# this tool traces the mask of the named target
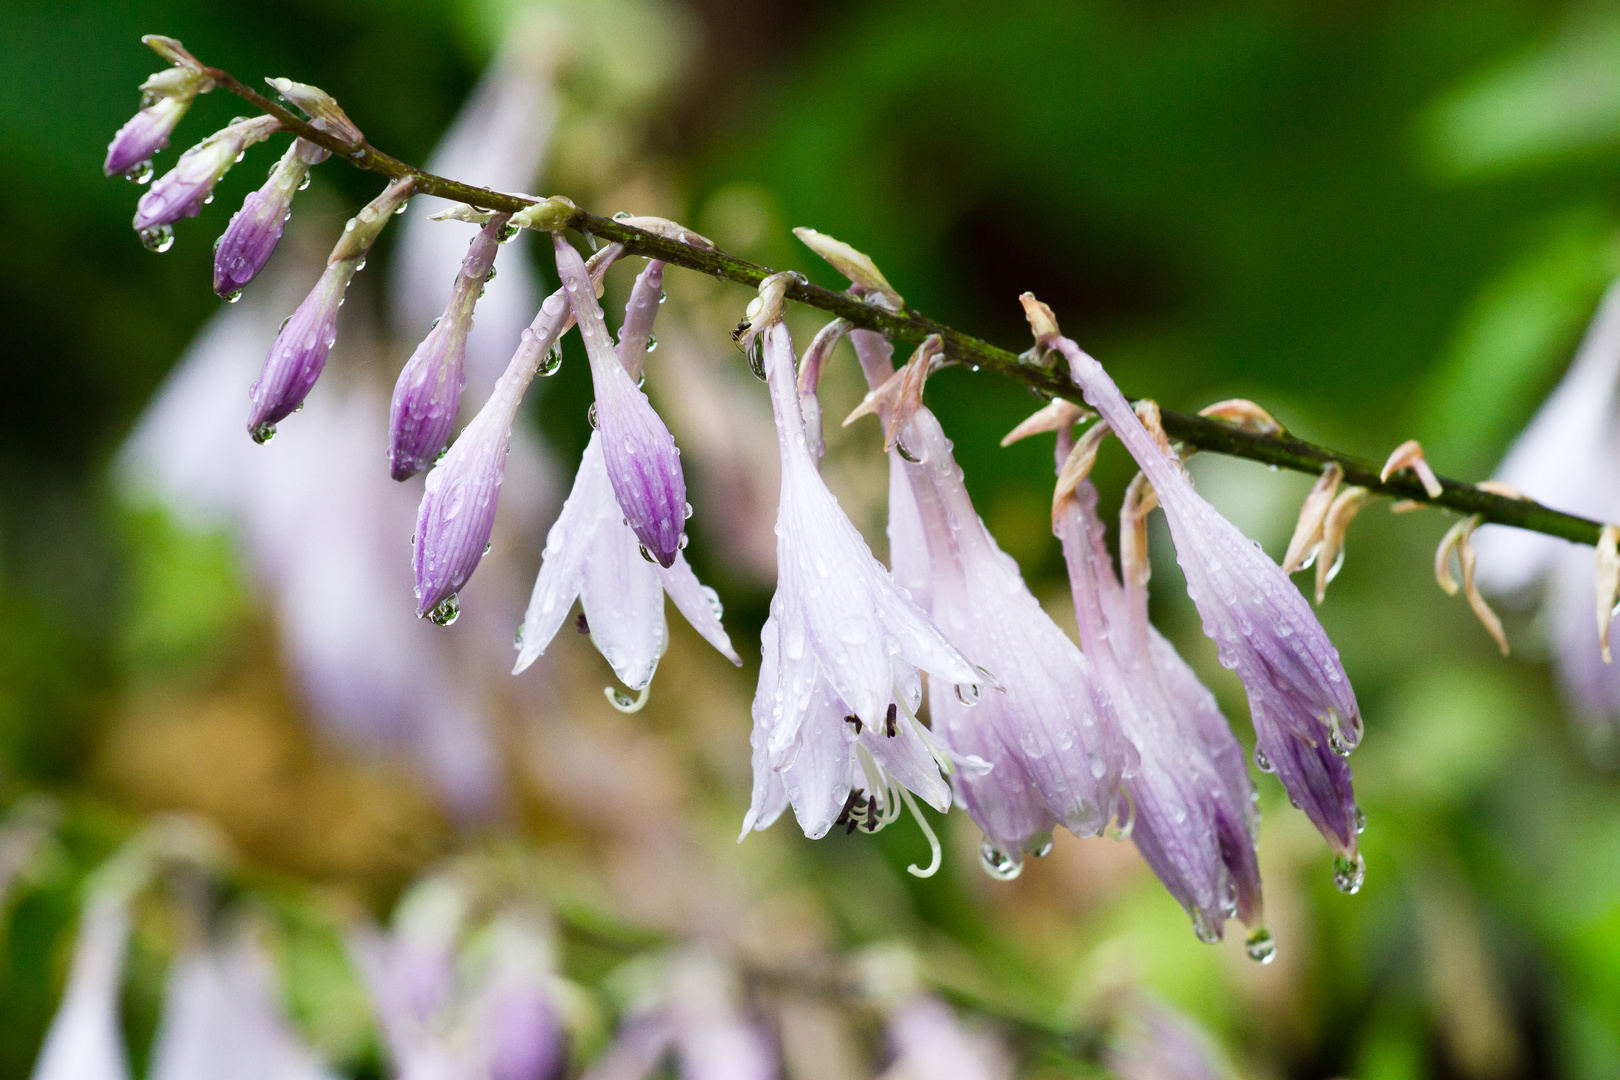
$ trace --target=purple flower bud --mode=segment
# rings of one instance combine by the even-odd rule
[[[356,150],[364,145],[365,137],[333,98],[320,88],[282,78],[266,78],[266,82],[285,98],[307,114],[313,128],[339,141],[347,150]]]
[[[179,219],[197,215],[208,200],[216,183],[240,158],[247,147],[265,139],[280,129],[280,122],[270,115],[236,121],[186,151],[172,170],[156,181],[138,203],[133,225],[146,243],[153,243],[152,237],[167,238],[171,233],[164,231]]]
[[[1275,772],[1293,800],[1317,826],[1340,859],[1336,880],[1347,892],[1359,887],[1362,873],[1356,838],[1360,821],[1344,756],[1359,742],[1362,728],[1358,706],[1336,650],[1306,601],[1273,560],[1195,492],[1178,460],[1162,451],[1101,365],[1066,337],[1052,342],[1069,361],[1073,376],[1141,468],[1163,508],[1192,599],[1202,617],[1205,633],[1215,640],[1222,665],[1235,669],[1246,688],[1258,744],[1256,758],[1262,769]]]
[[[510,215],[494,214],[471,243],[444,313],[416,349],[399,374],[393,394],[390,415],[390,466],[392,478],[403,481],[434,462],[447,443],[458,412],[465,382],[464,365],[467,338],[478,296],[492,266]]]
[[[241,209],[234,215],[215,249],[214,286],[216,293],[228,301],[234,301],[241,291],[259,272],[268,260],[281,236],[294,194],[305,184],[311,165],[324,160],[329,154],[324,148],[300,138],[295,141],[275,167],[264,185],[247,196]]]
[[[109,146],[103,169],[108,176],[121,175],[143,184],[151,175],[151,157],[167,146],[172,132],[198,95],[212,89],[212,81],[190,55],[181,48],[176,57],[183,57],[183,61],[148,78],[142,85],[142,107],[117,133]]]
[[[686,491],[678,450],[668,429],[617,357],[580,254],[557,233],[554,244],[559,275],[579,325],[591,366],[595,397],[592,413],[610,480],[622,512],[642,544],[663,567],[671,567],[682,544],[685,528]]]
[[[266,443],[274,436],[276,423],[298,409],[323,370],[335,337],[337,314],[349,282],[363,264],[366,253],[394,212],[415,187],[411,178],[395,181],[345,225],[345,230],[315,287],[283,326],[271,348],[259,377],[249,392],[253,405],[247,429],[257,443]]]

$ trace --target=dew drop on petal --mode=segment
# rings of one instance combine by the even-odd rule
[[[453,594],[430,611],[426,616],[429,621],[438,626],[450,626],[458,619],[460,612],[459,596]]]
[[[1002,851],[989,842],[985,842],[980,849],[981,864],[987,873],[998,880],[1009,881],[1018,877],[1023,868],[1023,860],[1021,855],[1010,854]]]
[[[1268,929],[1262,927],[1251,932],[1245,940],[1245,950],[1250,959],[1262,965],[1271,963],[1276,953],[1276,945],[1274,937]]]
[[[261,423],[251,428],[249,433],[254,442],[260,445],[268,444],[274,437],[276,433],[276,425],[272,423]]]
[[[1364,882],[1366,870],[1365,858],[1358,853],[1352,858],[1337,855],[1334,860],[1334,885],[1342,892],[1348,895],[1358,893]]]

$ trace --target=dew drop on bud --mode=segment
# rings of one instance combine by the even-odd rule
[[[407,209],[409,205],[409,200],[404,200],[394,209],[393,213],[397,216],[403,214]]]
[[[976,705],[980,699],[981,693],[980,687],[975,684],[969,684],[965,686],[958,683],[955,687],[955,694],[961,704],[968,707]]]
[[[1268,929],[1262,927],[1255,930],[1249,934],[1245,940],[1245,950],[1250,959],[1262,965],[1270,964],[1276,955],[1276,945],[1274,937]]]
[[[592,429],[597,429],[599,425],[596,404],[593,402],[589,407],[587,417],[589,424]]]
[[[262,423],[252,427],[249,432],[250,436],[256,444],[263,445],[269,443],[274,437],[276,433],[276,425],[272,423]]]
[[[311,178],[307,173],[297,187],[298,192],[305,190],[310,186]]]
[[[677,550],[684,550],[688,547],[689,541],[689,535],[683,532],[680,536],[677,542]]]
[[[748,361],[750,369],[756,378],[763,382],[768,382],[761,345],[756,337],[748,351]]]
[[[536,374],[541,377],[549,377],[558,371],[562,362],[562,352],[560,343],[554,343],[543,357],[536,368]]]
[[[902,441],[896,438],[895,447],[896,451],[903,460],[912,463],[921,463],[922,459],[909,450]]]
[[[454,594],[429,611],[426,617],[429,621],[438,626],[451,626],[458,618],[460,613],[459,596]]]
[[[1274,767],[1262,748],[1256,746],[1254,753],[1254,761],[1257,768],[1262,772],[1270,774],[1275,771]]]
[[[158,253],[166,252],[172,247],[174,236],[172,225],[165,224],[150,227],[142,230],[138,233],[139,240],[146,249]]]
[[[487,542],[482,552],[482,556],[487,556],[492,549],[492,542]]]
[[[629,219],[634,216],[628,211],[622,210],[613,214],[613,220],[620,221],[624,221]]]
[[[661,290],[660,296],[658,302],[660,305],[664,303],[668,300],[668,295],[666,290]]]
[[[225,302],[233,304],[239,301],[243,291],[239,289],[233,291],[222,298],[226,301]]]
[[[1357,835],[1364,833],[1367,825],[1367,820],[1365,812],[1357,807],[1355,818],[1355,831]]]
[[[123,174],[125,179],[138,185],[144,185],[151,179],[154,171],[152,160],[145,160],[135,164]]]
[[[1348,895],[1358,893],[1364,882],[1366,870],[1365,858],[1359,852],[1352,858],[1337,855],[1334,860],[1334,885],[1342,892]]]
[[[683,515],[685,520],[690,520],[694,514],[694,510],[691,503],[687,501],[684,505]]]
[[[650,354],[657,350],[658,343],[655,336],[649,335],[647,344],[645,350],[646,354]]]
[[[1054,837],[1050,830],[1033,835],[1025,844],[1025,850],[1032,856],[1036,858],[1045,858],[1050,855],[1054,848]]]
[[[1009,881],[1019,876],[1023,867],[1022,855],[1009,854],[998,849],[989,842],[985,842],[980,849],[981,864],[987,873],[998,880]]]
[[[645,544],[639,544],[639,550],[641,555],[648,563],[658,563],[655,557]]]

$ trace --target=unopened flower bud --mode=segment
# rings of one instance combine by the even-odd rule
[[[895,311],[904,307],[904,300],[889,283],[870,257],[846,243],[812,229],[800,227],[793,230],[796,237],[853,283],[860,286],[869,293],[877,294]]]
[[[246,147],[263,140],[280,129],[280,122],[270,115],[235,121],[185,152],[171,171],[157,180],[139,202],[133,224],[136,231],[145,234],[163,228],[182,218],[196,216],[211,196],[214,186],[240,157]]]
[[[143,182],[149,176],[151,158],[167,146],[173,131],[198,94],[211,89],[212,81],[198,69],[176,67],[155,74],[142,84],[143,106],[117,133],[109,145],[103,171],[109,176],[120,175]]]
[[[253,407],[247,428],[256,442],[265,443],[274,435],[276,423],[298,409],[322,371],[335,339],[336,316],[348,285],[383,226],[414,189],[414,179],[397,179],[348,223],[323,274],[305,300],[283,326],[269,352],[259,378],[250,391]]]
[[[533,204],[511,216],[510,225],[521,228],[530,228],[545,231],[555,231],[565,227],[575,214],[579,212],[577,205],[565,197],[553,196]]]
[[[295,141],[275,167],[264,185],[247,196],[242,207],[232,218],[215,251],[214,286],[216,293],[227,300],[233,300],[264,266],[281,237],[294,195],[306,182],[311,165],[324,160],[329,154],[324,148],[300,138]]]
[[[401,371],[394,390],[390,415],[390,469],[395,480],[405,480],[431,464],[446,446],[459,409],[461,393],[465,385],[464,359],[475,304],[495,259],[501,236],[508,224],[507,215],[496,215],[487,223],[473,241],[460,269],[444,314],[425,337]]]
[[[311,127],[335,139],[351,151],[361,148],[365,142],[364,135],[329,94],[317,87],[292,81],[284,78],[267,78],[266,82],[282,96],[309,116]]]

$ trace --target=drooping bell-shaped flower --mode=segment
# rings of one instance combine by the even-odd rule
[[[151,176],[151,158],[168,145],[172,133],[197,96],[212,89],[213,83],[203,66],[175,39],[149,34],[142,40],[175,66],[150,76],[140,87],[143,96],[141,109],[120,128],[109,145],[103,171],[109,176],[123,176],[144,183]]]
[[[264,140],[281,128],[280,122],[270,115],[237,120],[186,151],[172,170],[156,180],[138,202],[133,227],[149,247],[165,247],[172,236],[172,224],[181,218],[196,216],[211,198],[213,189],[219,180],[240,158],[247,147]]]
[[[410,195],[415,181],[408,178],[395,181],[345,225],[345,230],[315,287],[282,327],[269,352],[260,376],[249,391],[253,406],[247,427],[256,442],[265,443],[274,436],[276,423],[298,409],[323,370],[335,338],[338,312],[349,283],[364,263],[366,253],[400,204]]]
[[[119,992],[124,951],[129,931],[129,913],[124,898],[103,894],[91,898],[83,913],[67,986],[31,1075],[32,1080],[128,1080],[130,1073],[119,1015]]]
[[[984,833],[983,864],[994,876],[1011,877],[1020,871],[1025,851],[1044,855],[1058,824],[1083,837],[1101,832],[1114,811],[1120,778],[1132,756],[1109,715],[1091,663],[1043,610],[1024,583],[1016,563],[999,548],[973,508],[950,444],[934,415],[919,403],[923,377],[910,368],[886,378],[888,344],[863,330],[855,343],[870,380],[904,388],[908,402],[882,406],[895,448],[891,453],[890,546],[896,579],[907,584],[951,642],[985,669],[972,687],[952,687],[937,680],[930,683],[930,715],[937,734],[955,753],[980,757],[993,766],[985,775],[963,770],[954,780],[957,797]],[[924,368],[930,358],[923,353],[912,364]]]
[[[451,621],[459,607],[452,600],[481,560],[489,542],[514,424],[523,395],[535,375],[555,371],[555,349],[560,338],[573,323],[573,316],[560,289],[543,303],[487,402],[428,475],[418,513],[413,558],[419,614],[442,624]],[[588,270],[595,286],[623,248],[614,244],[595,255]]]
[[[754,794],[743,832],[769,825],[790,800],[807,835],[821,836],[836,822],[859,826],[854,812],[864,809],[873,828],[879,811],[893,817],[912,790],[938,807],[946,797],[938,769],[952,760],[915,719],[917,670],[927,671],[937,686],[968,685],[985,680],[876,560],[823,481],[810,451],[797,390],[793,344],[780,315],[780,287],[762,284],[762,307],[749,332],[764,336],[763,355],[777,428],[783,480],[778,518],[778,586],[762,636],[763,663],[753,706]]]
[[[432,464],[447,444],[458,412],[465,381],[464,362],[467,337],[480,291],[490,271],[511,215],[493,214],[473,240],[464,259],[446,309],[401,370],[393,394],[390,417],[390,470],[394,480],[405,480]]]
[[[177,959],[171,972],[148,1075],[154,1080],[328,1080],[332,1076],[290,1026],[277,1005],[268,960],[260,948],[246,940],[235,943],[195,949]]]
[[[600,429],[592,433],[567,501],[548,535],[542,563],[517,641],[518,657],[513,673],[530,667],[552,641],[578,596],[583,610],[583,627],[626,687],[646,689],[668,644],[663,600],[666,592],[694,628],[733,663],[741,663],[720,621],[721,608],[717,594],[700,583],[679,549],[666,568],[646,556],[646,547],[626,521],[609,476],[603,446],[607,433]],[[639,378],[661,292],[662,265],[653,260],[638,278],[628,305],[615,362],[628,379]],[[560,321],[573,316],[559,289],[544,305]]]
[[[1306,601],[1274,562],[1195,491],[1177,456],[1153,438],[1102,366],[1071,340],[1058,334],[1050,312],[1040,305],[1050,329],[1039,338],[1041,346],[1054,347],[1068,360],[1074,379],[1139,465],[1164,511],[1191,597],[1223,665],[1234,669],[1245,685],[1258,744],[1256,759],[1262,770],[1275,772],[1289,794],[1323,834],[1338,857],[1336,881],[1349,891],[1359,886],[1363,871],[1356,845],[1360,819],[1344,757],[1359,741],[1363,727],[1356,700],[1336,650]],[[1026,294],[1027,309],[1039,304]]]
[[[553,237],[558,273],[579,326],[589,359],[595,395],[592,417],[607,475],[625,519],[648,552],[664,567],[672,566],[685,536],[686,489],[677,448],[668,429],[618,358],[587,275],[583,260],[559,232]]]
[[[247,196],[242,207],[232,218],[215,249],[214,286],[216,293],[231,302],[265,265],[281,237],[294,195],[307,181],[310,167],[326,159],[330,152],[316,144],[298,137],[279,161],[262,187]]]
[[[1129,804],[1122,808],[1123,826],[1155,874],[1189,913],[1201,939],[1220,940],[1225,919],[1234,916],[1257,929],[1248,942],[1252,957],[1268,961],[1273,950],[1271,935],[1260,927],[1262,898],[1255,842],[1258,822],[1245,757],[1210,691],[1148,620],[1145,552],[1140,544],[1121,542],[1122,558],[1134,560],[1125,570],[1123,587],[1115,575],[1092,483],[1083,481],[1054,505],[1054,530],[1061,540],[1070,578],[1082,647],[1092,660],[1120,728],[1138,752],[1138,765],[1122,782]],[[1058,441],[1060,462],[1069,456],[1067,432]]]

